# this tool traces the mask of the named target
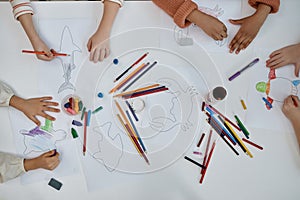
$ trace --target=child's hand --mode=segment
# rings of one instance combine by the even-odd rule
[[[35,158],[31,159],[25,159],[24,162],[24,167],[25,171],[35,170],[36,169],[41,168],[49,170],[51,170],[55,169],[58,165],[60,161],[59,158],[59,153],[55,151],[57,150],[52,150],[50,151],[45,153]]]
[[[237,54],[242,50],[247,48],[248,46],[253,40],[256,36],[271,10],[270,6],[263,4],[259,4],[257,9],[255,13],[253,15],[240,19],[235,20],[231,19],[229,20],[232,24],[241,26],[239,30],[235,36],[232,40],[229,45],[230,53],[234,52]]]
[[[297,45],[292,45],[282,48],[271,53],[269,57],[271,58],[266,61],[266,66],[272,68],[270,69],[274,69],[290,64],[294,64],[295,68],[295,76],[299,77],[300,63],[300,44],[295,44]]]
[[[284,101],[284,103],[282,109],[282,110],[286,117],[293,123],[299,124],[300,122],[300,102],[298,97],[296,96],[290,95],[292,96],[288,96]]]
[[[52,102],[52,97],[44,97],[27,99],[23,99],[17,96],[13,96],[10,101],[10,105],[21,111],[31,120],[37,125],[40,126],[40,121],[35,117],[38,115],[53,121],[55,118],[47,114],[45,111],[54,112],[60,112],[60,109],[54,108],[50,106],[56,106],[60,105],[56,102]]]
[[[227,29],[225,25],[220,21],[216,18],[206,14],[198,10],[195,10],[189,15],[187,19],[191,22],[196,24],[199,27],[209,36],[215,40],[222,40],[227,37]]]
[[[88,51],[90,52],[90,56],[89,59],[95,63],[99,62],[97,61],[102,61],[109,56],[110,52],[109,38],[109,34],[106,34],[100,31],[97,32],[91,36],[87,44]]]
[[[55,53],[56,53],[53,49],[49,49],[47,45],[39,38],[37,39],[35,40],[37,41],[33,41],[32,44],[33,47],[35,51],[40,51],[45,52],[46,55],[42,55],[38,54],[36,55],[38,59],[46,61],[50,61],[54,59],[56,57],[52,54]]]

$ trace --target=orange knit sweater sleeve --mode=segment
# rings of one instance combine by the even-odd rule
[[[248,0],[249,3],[252,7],[257,8],[258,4],[260,4],[260,3],[268,5],[272,8],[271,13],[276,13],[279,9],[280,4],[280,0]]]
[[[173,18],[174,22],[180,27],[183,28],[189,26],[191,23],[186,19],[187,17],[190,13],[198,8],[197,4],[190,0],[152,0],[155,4],[163,10],[169,15]]]

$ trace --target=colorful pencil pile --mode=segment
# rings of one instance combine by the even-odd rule
[[[246,143],[260,150],[263,150],[263,147],[260,146],[249,140],[248,141],[250,134],[237,115],[234,115],[235,119],[236,119],[236,123],[232,122],[229,118],[224,115],[215,108],[214,107],[203,102],[202,107],[202,111],[208,116],[207,120],[208,124],[211,128],[210,127],[210,132],[207,140],[206,147],[203,154],[199,151],[194,151],[193,154],[198,155],[204,155],[201,166],[197,161],[185,158],[186,159],[201,167],[200,176],[201,174],[199,183],[202,184],[207,170],[213,154],[216,144],[216,139],[211,143],[213,130],[214,130],[232,151],[237,155],[240,153],[234,148],[237,146],[247,155],[251,158],[254,157],[248,148],[245,143]],[[205,135],[203,132],[197,144],[197,150],[200,146],[203,142],[203,139]],[[240,132],[242,133],[244,138],[240,137]]]
[[[73,97],[68,97],[66,102],[62,105],[64,105],[64,109],[67,113],[71,115],[75,115],[79,114],[83,107],[83,104],[79,97],[71,96]]]

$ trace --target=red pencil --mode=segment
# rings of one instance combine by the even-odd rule
[[[86,131],[87,127],[87,112],[85,112],[84,115],[84,134],[83,149],[83,155],[85,155],[86,151],[86,144],[87,130]]]
[[[22,50],[22,53],[28,53],[40,55],[46,55],[46,53],[42,51],[38,51],[26,50]],[[54,56],[71,56],[68,54],[64,53],[60,53],[52,52]]]
[[[242,140],[251,145],[261,150],[263,150],[263,147],[260,146],[244,138],[242,138]]]
[[[207,162],[205,166],[206,167],[203,172],[199,182],[200,182],[201,185],[202,183],[207,170],[209,164],[214,150],[216,142],[214,141],[212,145],[211,151],[210,151]]]

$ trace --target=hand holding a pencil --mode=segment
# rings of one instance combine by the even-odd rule
[[[42,53],[36,53],[36,57],[41,60],[48,61],[54,60],[56,51],[52,49],[49,49],[47,45],[39,38],[37,41],[33,41],[32,44],[33,47],[36,52],[44,52]]]
[[[286,117],[293,123],[295,123],[300,122],[300,106],[299,108],[300,103],[299,98],[297,96],[291,95],[284,100],[284,104],[283,105],[282,110]]]

